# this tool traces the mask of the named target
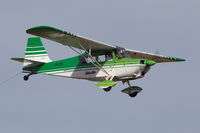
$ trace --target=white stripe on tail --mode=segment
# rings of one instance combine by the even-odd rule
[[[31,38],[28,38],[27,46],[26,48],[25,55],[25,59],[32,61],[44,63],[51,62],[51,60],[48,55],[46,50],[43,45],[39,37],[35,37]],[[23,65],[24,67],[29,66],[33,63],[31,62],[25,61]]]

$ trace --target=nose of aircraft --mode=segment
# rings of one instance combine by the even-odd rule
[[[147,60],[146,64],[149,66],[152,66],[156,64],[156,62],[152,60]]]

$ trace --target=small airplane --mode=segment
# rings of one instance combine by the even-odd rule
[[[44,74],[63,77],[79,79],[83,79],[93,81],[97,81],[96,86],[101,88],[107,92],[111,90],[117,83],[117,81],[121,81],[128,84],[128,88],[123,89],[122,92],[127,94],[131,97],[135,97],[138,93],[142,91],[142,88],[138,86],[131,86],[129,81],[138,79],[144,77],[146,73],[151,69],[149,68],[157,63],[168,62],[174,62],[185,61],[185,59],[178,58],[149,53],[133,50],[123,48],[118,46],[114,46],[110,45],[83,37],[52,27],[48,26],[38,26],[26,30],[27,33],[34,35],[39,37],[34,37],[28,38],[27,45],[24,58],[10,58],[13,60],[18,61],[23,63],[23,72],[28,74],[23,77],[26,82],[32,74]],[[46,50],[41,41],[40,37],[48,39],[67,46],[78,54],[77,56],[65,59],[64,60],[52,61],[49,57]]]

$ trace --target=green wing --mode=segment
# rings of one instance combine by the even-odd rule
[[[104,43],[89,39],[76,35],[73,34],[69,32],[63,31],[59,29],[54,28],[49,26],[37,26],[39,27],[34,27],[27,30],[26,32],[30,34],[45,38],[49,40],[51,40],[60,43],[64,45],[68,45],[68,46],[76,48],[85,50],[100,51],[114,50],[117,47],[115,46],[109,45]],[[132,58],[141,58],[153,60],[157,62],[157,63],[166,62],[170,62],[185,61],[184,59],[167,56],[160,55],[156,54],[148,53],[135,50],[131,50],[127,49],[125,50],[130,54]]]

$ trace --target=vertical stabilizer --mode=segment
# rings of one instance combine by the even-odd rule
[[[39,37],[35,37],[31,38],[28,38],[27,46],[26,48],[25,55],[25,59],[39,62],[44,62],[44,63],[48,62],[52,62],[51,61],[48,55],[46,50],[43,45]]]

